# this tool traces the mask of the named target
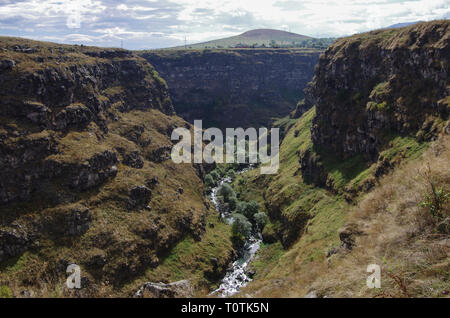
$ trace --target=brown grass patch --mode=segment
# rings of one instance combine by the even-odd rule
[[[331,297],[438,297],[447,295],[450,288],[450,257],[450,238],[448,234],[439,232],[437,228],[438,222],[426,207],[421,207],[420,203],[430,191],[430,181],[448,193],[450,189],[450,136],[442,136],[420,159],[401,166],[392,174],[385,177],[377,188],[365,196],[350,215],[348,221],[357,224],[364,234],[356,238],[356,247],[350,252],[334,255],[328,259],[329,266],[324,274],[313,283],[312,287]],[[379,264],[382,269],[382,290],[366,288],[366,279],[369,274],[365,272],[368,264]],[[450,211],[448,201],[442,211],[448,218]]]

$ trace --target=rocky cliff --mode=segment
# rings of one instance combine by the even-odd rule
[[[406,143],[423,143],[434,139],[445,127],[450,111],[450,101],[448,95],[450,91],[449,72],[450,40],[449,21],[445,20],[418,24],[404,28],[375,31],[338,40],[320,58],[314,78],[305,90],[305,104],[300,105],[304,108],[316,107],[316,112],[311,131],[313,144],[311,148],[300,153],[303,175],[313,183],[336,189],[335,180],[330,179],[330,171],[325,161],[333,162],[329,166],[345,159],[353,159],[362,166],[364,162],[379,162],[373,173],[377,178],[397,164],[413,146]],[[406,147],[395,154],[390,149],[399,150],[398,140]],[[360,187],[368,189],[374,185],[372,181]]]
[[[224,127],[254,126],[267,125],[273,117],[283,117],[293,110],[298,100],[302,98],[302,92],[312,77],[320,52],[312,50],[258,49],[229,49],[227,50],[168,50],[145,52],[139,54],[152,64],[167,82],[172,100],[177,114],[190,121],[203,118],[205,126]]]
[[[156,109],[169,115],[174,112],[165,86],[155,75],[153,67],[126,51],[92,51],[67,47],[42,47],[38,45],[32,48],[16,45],[11,47],[4,45],[2,55],[1,93],[2,115],[5,119],[2,123],[2,172],[0,188],[0,203],[6,203],[19,199],[28,200],[32,192],[38,188],[43,177],[51,177],[64,168],[45,160],[49,155],[58,153],[58,138],[72,131],[81,131],[91,126],[98,128],[100,134],[107,134],[109,130],[108,123],[117,121],[117,114],[132,110]],[[88,159],[89,164],[87,170],[79,169],[84,175],[74,176],[71,185],[75,188],[88,188],[101,183],[114,173],[111,169],[117,162],[117,155],[106,151]]]
[[[423,23],[400,29],[379,30],[338,40],[321,57],[313,80],[306,90],[306,104],[310,107],[315,105],[317,114],[314,120],[312,131],[312,139],[315,145],[331,149],[343,158],[362,153],[368,159],[376,160],[380,151],[384,149],[392,134],[412,135],[422,140],[430,139],[436,132],[436,120],[448,118],[450,108],[449,94],[450,90],[449,74],[450,70],[450,39],[449,20],[429,23]]]
[[[169,159],[172,145],[170,134],[175,127],[189,127],[188,123],[175,115],[165,82],[148,62],[130,52],[122,50],[60,45],[10,38],[0,38],[0,45],[0,267],[0,284],[12,289],[14,296],[48,296],[60,294],[65,282],[67,265],[74,263],[82,267],[82,290],[63,290],[62,295],[97,296],[132,294],[138,289],[126,291],[122,287],[125,282],[131,283],[149,270],[147,280],[167,281],[172,279],[170,271],[157,272],[160,264],[178,243],[188,237],[193,239],[193,247],[208,233],[209,207],[203,193],[202,167],[187,164],[177,165]],[[196,259],[188,266],[196,266],[198,271],[212,272],[223,268],[234,254],[226,236],[221,238],[222,244],[215,247],[219,261],[214,268],[206,259]],[[212,240],[204,239],[206,245]]]

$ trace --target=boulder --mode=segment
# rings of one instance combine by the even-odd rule
[[[54,210],[52,213],[46,213],[46,214],[42,223],[44,231],[61,236],[78,236],[82,235],[88,231],[92,224],[93,219],[91,214],[88,208],[82,205],[71,205],[73,206],[66,207],[59,209]]]
[[[155,149],[151,151],[146,155],[147,159],[153,162],[158,163],[165,161],[169,159],[170,159],[171,147],[167,146],[163,146]]]
[[[167,284],[161,283],[154,283],[150,282],[146,283],[135,293],[134,297],[139,298],[189,298],[193,297],[193,288],[188,280],[179,281]]]
[[[0,62],[0,71],[8,71],[12,69],[16,64],[15,61],[14,61],[10,59],[5,59]]]
[[[90,158],[87,162],[77,169],[70,169],[77,173],[72,177],[71,186],[74,188],[81,190],[85,190],[99,185],[105,182],[107,179],[115,177],[117,174],[117,166],[115,165],[118,161],[117,154],[111,151],[107,150],[96,154]]]
[[[304,298],[318,298],[318,295],[316,290],[310,290],[305,296]]]
[[[338,231],[338,232],[342,247],[348,250],[352,250],[355,245],[355,237],[363,234],[363,232],[359,230],[356,224],[351,223],[346,225]]]
[[[31,245],[33,241],[31,235],[26,231],[20,228],[8,230],[9,229],[0,230],[0,262],[9,258],[18,256],[25,252]]]
[[[139,209],[147,206],[151,199],[151,197],[152,193],[150,189],[145,186],[137,186],[133,188],[132,188],[129,193],[129,199],[127,204],[127,208],[130,210],[135,209]]]
[[[321,156],[308,148],[306,151],[298,153],[300,166],[301,166],[301,171],[306,183],[311,183],[317,186],[322,187],[326,186],[326,182],[328,177],[328,174],[323,164]]]
[[[139,151],[132,151],[134,152],[126,153],[125,154],[124,153],[122,162],[126,165],[132,167],[132,168],[141,169],[143,168],[144,164],[142,157],[140,155]]]
[[[104,267],[107,263],[107,259],[105,254],[103,253],[97,253],[88,258],[87,262],[86,263],[87,266],[93,268],[97,268],[99,269]]]
[[[49,121],[50,117],[52,111],[49,108],[42,104],[37,102],[28,101],[23,104],[23,109],[26,113],[26,117],[31,121],[36,124],[42,125],[46,125]]]
[[[86,127],[93,119],[93,115],[89,108],[83,105],[79,104],[77,105],[71,105],[67,107],[57,114],[55,118],[55,125],[57,130],[65,130],[71,128],[81,129]]]
[[[92,216],[88,208],[80,209],[75,208],[75,209],[70,210],[70,212],[65,215],[64,220],[65,230],[65,234],[72,236],[76,236],[84,234],[91,227],[92,221]]]
[[[154,189],[159,183],[158,177],[156,176],[155,176],[151,178],[146,181],[146,185],[151,189]]]

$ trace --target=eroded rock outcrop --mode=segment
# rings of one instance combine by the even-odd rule
[[[146,207],[151,199],[151,197],[152,193],[150,189],[144,186],[136,186],[131,189],[129,199],[127,205],[128,209],[132,209]]]
[[[150,282],[145,284],[136,292],[135,297],[138,298],[189,298],[193,297],[193,291],[190,282],[186,280],[180,281],[168,284],[160,283],[152,283]]]
[[[35,234],[28,231],[24,228],[15,226],[17,227],[10,229],[0,229],[0,261],[4,260],[21,255],[24,252],[32,245]]]
[[[108,118],[117,119],[114,111],[130,111],[134,109],[156,109],[166,114],[173,114],[173,108],[169,98],[166,86],[156,74],[151,65],[128,52],[119,50],[100,51],[70,47],[62,49],[62,53],[56,55],[54,47],[48,55],[42,53],[38,56],[43,62],[35,64],[35,68],[31,71],[22,68],[21,64],[26,63],[36,52],[27,52],[7,47],[2,55],[11,56],[10,51],[18,52],[14,63],[2,62],[2,71],[0,75],[2,115],[29,126],[15,124],[11,121],[2,123],[3,141],[0,147],[1,158],[0,163],[0,203],[6,203],[19,199],[29,199],[31,193],[39,187],[38,181],[49,176],[58,177],[57,171],[67,170],[68,163],[59,161],[55,164],[44,163],[43,159],[52,154],[60,153],[57,139],[62,137],[57,131],[68,132],[72,130],[84,131],[93,122],[104,132],[108,132]],[[115,153],[110,151],[93,155],[86,163],[78,162],[79,166],[74,166],[71,162],[68,168],[73,176],[71,186],[84,190],[96,186],[115,175],[117,158]],[[63,55],[68,52],[78,54],[81,59],[91,56],[100,58],[94,63],[78,63],[76,58]],[[135,166],[142,166],[137,158],[126,158],[125,161]],[[12,72],[13,67],[18,71]]]
[[[404,141],[408,138],[418,144],[432,140],[443,131],[450,114],[449,86],[450,24],[447,20],[422,23],[399,29],[379,30],[338,40],[321,56],[313,79],[305,90],[305,104],[299,104],[300,108],[315,106],[316,114],[311,127],[311,137],[313,146],[298,153],[302,174],[307,182],[336,191],[342,191],[330,175],[345,160],[352,160],[360,169],[365,165],[376,164],[372,178],[368,178],[357,186],[344,189],[349,200],[354,196],[355,192],[367,191],[373,188],[375,180],[388,172],[406,156],[411,147],[402,149],[402,145],[394,144],[397,137]],[[348,166],[346,172],[341,169],[340,173],[347,174],[346,179],[352,179],[357,167],[352,171]]]
[[[450,109],[449,98],[449,88],[450,24],[447,20],[420,24],[400,29],[375,31],[338,40],[321,56],[313,80],[305,91],[306,95],[306,103],[309,107],[316,106],[316,114],[311,132],[314,144],[326,148],[343,158],[362,153],[369,160],[376,160],[379,152],[385,146],[390,134],[416,135],[420,138],[430,139],[438,132],[434,123],[448,118]]]

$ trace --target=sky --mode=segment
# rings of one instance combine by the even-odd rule
[[[284,30],[315,37],[338,37],[385,27],[394,24],[415,21],[428,21],[437,19],[450,18],[450,0],[376,0],[372,1],[352,0],[321,1],[303,0],[225,0],[219,1],[203,0],[17,0],[0,0],[0,36],[19,36],[38,40],[72,44],[80,44],[111,47],[123,47],[129,49],[144,49],[159,48],[196,43],[239,34],[252,29],[265,28]]]

